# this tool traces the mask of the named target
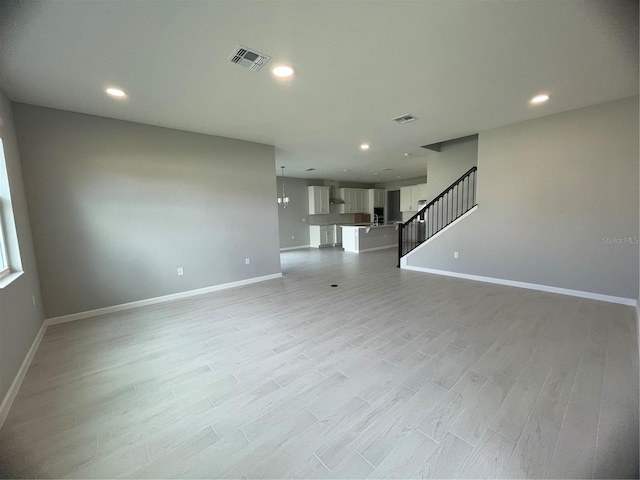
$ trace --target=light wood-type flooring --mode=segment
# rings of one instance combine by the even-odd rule
[[[506,478],[638,477],[638,353],[635,308],[578,298],[399,270],[393,249],[357,255],[333,249],[291,251],[282,253],[283,278],[225,291],[49,327],[0,434],[0,471],[4,477],[75,478]]]

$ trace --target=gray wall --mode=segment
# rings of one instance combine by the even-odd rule
[[[634,299],[638,297],[638,244],[616,243],[616,238],[638,237],[639,199],[638,96],[508,126],[480,133],[479,142],[477,199],[479,207],[476,212],[412,255],[408,260],[409,265],[545,285]],[[453,251],[459,251],[459,259],[453,260]]]
[[[13,104],[46,317],[52,317],[121,304],[280,272],[274,158],[274,148],[270,146],[21,104]],[[176,276],[177,267],[184,267],[184,276]],[[245,265],[245,257],[251,257],[251,265]]]
[[[290,204],[285,208],[278,206],[279,233],[280,237],[280,248],[284,248],[300,246],[307,246],[310,244],[309,223],[308,180],[304,179],[290,178],[285,178],[285,190],[286,194],[290,199]],[[278,189],[278,196],[280,196],[282,191],[282,178],[278,177],[277,181]]]
[[[16,139],[12,109],[8,97],[0,89],[0,116],[3,120],[0,132],[3,142],[8,177],[11,194],[13,215],[21,259],[23,274],[12,283],[0,291],[0,403],[4,397],[40,328],[44,319],[40,296],[40,289],[23,181],[18,146]],[[34,296],[36,305],[32,305]]]
[[[443,143],[440,152],[429,152],[428,161],[427,191],[428,193],[426,200],[431,201],[441,193],[472,167],[477,165],[478,155],[478,136],[473,136],[462,139]]]

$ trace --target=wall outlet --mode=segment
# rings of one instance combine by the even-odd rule
[[[248,257],[246,258],[245,259],[245,264],[248,265],[250,264],[250,258]]]
[[[296,237],[292,235],[291,239],[294,240],[295,238]]]
[[[458,252],[454,252],[454,258],[457,259],[459,258],[459,256]]]
[[[178,267],[177,270],[177,275],[180,276],[184,275],[184,271],[183,267]]]

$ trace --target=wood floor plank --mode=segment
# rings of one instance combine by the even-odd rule
[[[292,470],[298,470],[304,466],[299,463],[324,445],[340,438],[344,431],[360,420],[361,415],[370,409],[370,405],[359,397],[354,397],[337,412],[329,417],[318,422],[306,431],[285,440],[279,449],[271,455],[264,457],[262,462],[250,469],[244,474],[249,478],[279,478]]]
[[[480,391],[486,382],[487,378],[474,372],[469,371],[433,409],[417,426],[419,430],[437,442],[440,442],[445,435],[449,431],[450,427],[462,412],[472,405],[473,400]]]
[[[587,337],[587,326],[575,323],[570,326],[571,332],[566,335],[557,358],[552,367],[534,406],[533,412],[559,425],[562,420],[573,386],[583,347]]]
[[[332,248],[282,252],[283,278],[48,327],[0,433],[0,478],[21,478],[145,478],[298,478],[623,477],[638,478],[638,352],[635,309],[615,304],[398,269],[393,249],[351,256]]]
[[[459,476],[461,478],[508,478],[508,468],[512,453],[515,447],[515,442],[491,430],[486,430],[478,445],[467,459]]]
[[[430,454],[434,451],[437,446],[436,442],[416,429],[410,431],[407,435],[400,440],[392,451],[377,469],[369,475],[369,478],[384,479],[391,479],[414,478]]]
[[[372,421],[361,435],[361,439],[356,449],[372,466],[378,467],[393,450],[397,442],[410,433],[420,420],[424,418],[443,397],[447,394],[447,390],[434,384],[428,384],[413,397],[407,405],[400,405],[397,410],[387,412],[387,414]]]
[[[377,406],[373,406],[355,420],[334,439],[329,440],[314,452],[319,459],[332,471],[347,455],[361,439],[363,434],[366,434],[369,425],[382,418],[388,414],[392,414],[405,406],[416,393],[402,385],[388,395],[387,400]]]
[[[326,394],[350,379],[339,373],[336,373],[318,384],[293,397],[290,398],[276,409],[265,413],[254,421],[244,426],[242,430],[249,440],[253,441],[279,425],[282,421],[316,401],[320,395]]]
[[[638,453],[639,449],[637,428],[638,422],[638,365],[637,346],[634,341],[638,336],[632,311],[626,310],[612,317],[605,363],[604,383],[602,392],[593,476],[597,478],[637,478],[640,470]]]
[[[473,401],[458,417],[452,426],[450,431],[470,444],[476,446],[484,434],[494,415],[501,405],[514,383],[514,379],[499,374],[495,374],[487,381]]]
[[[558,437],[556,445],[548,471],[548,477],[553,478],[592,478],[594,464],[596,439],[599,415],[582,405],[569,403]]]
[[[545,477],[547,469],[552,457],[559,431],[559,427],[554,423],[542,417],[535,415],[531,415],[512,453],[507,478],[540,478]]]
[[[562,336],[554,336],[538,346],[491,422],[490,428],[495,431],[514,441],[518,440],[526,423],[556,357],[562,341]]]
[[[452,478],[458,478],[461,470],[467,458],[473,450],[473,447],[455,435],[448,433],[427,458],[418,471],[418,477],[423,479]]]
[[[215,466],[216,470],[208,472],[208,476],[212,476],[220,478],[238,478],[244,475],[263,462],[265,457],[275,454],[288,445],[287,441],[310,428],[317,423],[317,418],[305,409],[292,416],[253,443],[224,459],[219,459],[219,463]]]

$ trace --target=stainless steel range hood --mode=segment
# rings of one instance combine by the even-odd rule
[[[343,199],[339,198],[338,198],[336,190],[334,186],[330,186],[329,197],[329,201],[330,205],[336,205],[343,204],[345,203]]]

